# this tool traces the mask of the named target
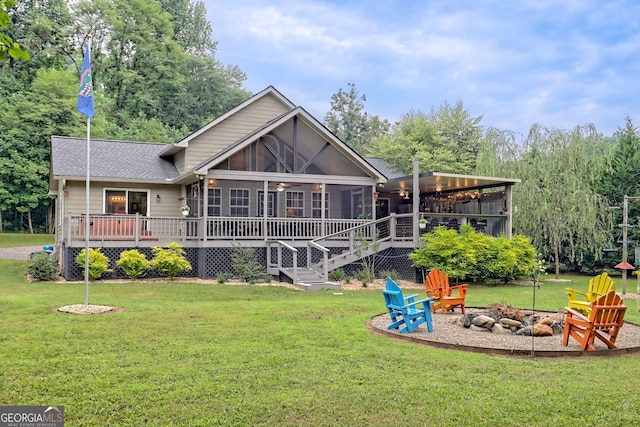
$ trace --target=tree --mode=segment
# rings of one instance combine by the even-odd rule
[[[387,120],[382,120],[377,116],[371,116],[363,111],[366,100],[366,95],[359,95],[354,83],[348,83],[350,89],[348,93],[341,89],[331,97],[331,109],[326,115],[324,121],[328,129],[349,146],[359,153],[363,154],[367,152],[372,140],[383,135],[388,132],[390,126]]]
[[[6,29],[10,27],[11,19],[9,13],[9,9],[13,8],[16,4],[16,0],[0,0],[0,28],[4,29],[0,33],[0,61],[4,61],[10,58],[16,59],[29,60],[29,54],[21,49],[19,44],[8,34],[6,33]]]
[[[519,146],[510,146],[512,134],[493,131],[488,134],[480,156],[484,162],[478,165],[478,174],[488,170],[499,176],[520,178],[522,182],[514,187],[513,204],[518,208],[513,222],[516,233],[528,236],[539,253],[546,259],[554,259],[556,277],[559,277],[561,259],[581,263],[587,250],[597,259],[601,258],[602,249],[607,245],[612,227],[607,200],[595,191],[601,170],[600,163],[607,142],[593,126],[577,127],[572,131],[549,129],[539,125],[533,125],[525,142]]]
[[[420,169],[424,172],[428,171],[464,173],[470,173],[474,170],[482,137],[482,131],[479,124],[482,117],[471,117],[464,108],[462,102],[458,101],[453,108],[446,102],[437,110],[433,110],[428,115],[418,111],[412,111],[403,116],[401,120],[393,126],[390,134],[375,139],[368,153],[383,158],[397,169],[407,174],[411,174],[413,157],[417,156],[420,162]]]
[[[630,117],[626,117],[626,126],[614,134],[611,149],[603,156],[605,160],[600,175],[600,179],[597,188],[600,193],[606,196],[612,206],[622,207],[625,194],[632,197],[640,196],[640,136]],[[628,216],[633,222],[640,217],[640,204],[633,201],[628,204]],[[629,235],[629,240],[640,240],[640,230],[635,227],[628,229]],[[613,212],[617,224],[622,224],[623,216],[622,209]],[[612,239],[613,243],[619,239]]]

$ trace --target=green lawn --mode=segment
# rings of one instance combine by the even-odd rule
[[[568,359],[512,358],[431,348],[372,335],[364,324],[370,317],[385,311],[380,291],[304,292],[283,288],[180,283],[90,284],[90,303],[123,306],[123,312],[93,316],[71,315],[53,311],[55,307],[83,302],[85,285],[76,283],[26,283],[23,278],[24,262],[0,260],[3,279],[0,283],[0,405],[65,405],[65,426],[261,426],[517,426],[640,425],[639,360],[637,356]],[[473,287],[468,292],[468,305],[482,306],[497,301],[524,308],[532,307],[532,288],[523,286]],[[564,283],[545,283],[536,292],[536,308],[555,310],[565,305]],[[630,301],[627,319],[638,323],[640,318],[634,301]],[[571,285],[586,289],[587,277],[574,277]]]
[[[55,239],[54,235],[50,234],[37,234],[15,233],[0,233],[0,247],[7,247],[30,246],[51,245],[54,243]]]

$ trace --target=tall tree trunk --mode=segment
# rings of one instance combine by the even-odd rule
[[[559,245],[555,243],[554,248],[555,270],[555,280],[559,280],[560,269],[559,254]]]
[[[33,226],[32,221],[31,211],[30,209],[27,213],[27,217],[28,225],[30,233],[30,234],[34,234]]]

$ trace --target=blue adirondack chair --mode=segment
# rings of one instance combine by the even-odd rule
[[[393,322],[388,326],[388,330],[397,329],[402,333],[407,332],[412,333],[421,324],[426,323],[429,332],[433,332],[433,328],[431,312],[432,297],[416,301],[417,294],[406,297],[403,296],[401,288],[391,278],[387,278],[385,289],[382,291],[389,314]]]

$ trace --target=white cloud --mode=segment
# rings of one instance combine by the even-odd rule
[[[236,64],[248,74],[247,88],[257,92],[272,83],[294,102],[301,105],[321,120],[330,107],[330,96],[351,81],[367,98],[366,111],[394,121],[412,109],[427,111],[444,103],[462,100],[471,115],[484,115],[483,125],[526,133],[533,123],[569,129],[592,121],[607,135],[624,123],[625,116],[640,113],[636,104],[640,66],[640,25],[630,18],[639,14],[640,5],[631,0],[604,2],[593,0],[460,1],[432,0],[428,2],[385,1],[273,0],[269,2],[204,0],[218,45],[218,59],[227,64]]]

